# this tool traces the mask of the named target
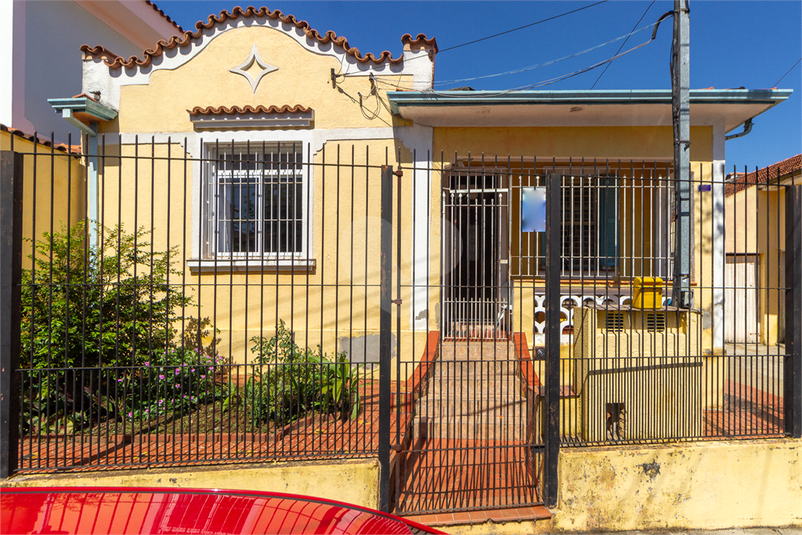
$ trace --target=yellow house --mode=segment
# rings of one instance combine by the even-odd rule
[[[758,343],[772,345],[785,342],[785,233],[786,210],[784,186],[802,184],[802,155],[796,155],[770,166],[748,173],[739,173],[728,176],[726,191],[727,275],[728,299],[745,305],[742,315],[734,313],[726,319],[726,341],[736,343]]]
[[[525,333],[531,345],[541,345],[544,331],[543,236],[522,227],[522,198],[552,173],[562,174],[562,341],[568,348],[575,328],[575,311],[591,303],[629,306],[635,278],[660,277],[666,281],[663,304],[668,304],[673,265],[673,152],[670,90],[554,91],[433,91],[436,40],[403,35],[401,53],[363,54],[332,31],[324,35],[280,11],[235,8],[127,60],[100,46],[84,46],[83,94],[117,116],[98,123],[100,171],[97,175],[96,220],[151,230],[155,248],[177,248],[183,287],[193,295],[197,317],[210,317],[221,332],[220,353],[245,362],[252,338],[270,333],[284,320],[304,343],[371,355],[378,350],[380,207],[381,164],[400,170],[394,203],[394,294],[395,356],[419,355],[431,330],[448,337],[467,338]],[[696,353],[715,354],[724,347],[724,135],[789,97],[788,90],[691,90],[692,252]]]

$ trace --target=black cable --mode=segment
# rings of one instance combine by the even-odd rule
[[[654,4],[656,0],[652,0],[651,4],[647,8],[639,20],[633,28],[630,33],[630,34],[635,31],[650,9]],[[592,90],[610,66],[612,62],[611,60],[605,67],[596,80],[590,89]],[[617,55],[621,51],[628,40],[630,36],[628,36],[621,45],[615,55]]]
[[[778,87],[780,82],[799,64],[802,59],[802,58],[798,59],[795,64],[771,87]]]
[[[571,14],[608,2],[610,0],[601,0],[601,1],[567,12],[522,26],[509,30],[481,38],[457,45],[439,50],[437,54],[441,54],[444,52],[490,39],[533,26],[565,16]]]

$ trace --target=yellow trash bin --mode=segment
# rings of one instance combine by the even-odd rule
[[[633,284],[633,289],[632,304],[633,308],[648,309],[662,308],[662,294],[664,282],[660,277],[639,277],[634,279]]]

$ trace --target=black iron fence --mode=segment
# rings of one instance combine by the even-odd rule
[[[554,503],[558,448],[603,444],[799,435],[801,294],[799,189],[779,176],[740,186],[738,174],[726,186],[722,170],[702,165],[692,169],[691,245],[685,252],[676,247],[675,185],[671,163],[462,156],[427,158],[370,147],[330,144],[320,150],[298,143],[122,139],[100,138],[96,155],[79,156],[41,147],[2,153],[1,272],[3,474],[305,459],[379,457],[383,507],[401,513],[485,509]],[[690,256],[691,308],[672,300],[676,255]]]

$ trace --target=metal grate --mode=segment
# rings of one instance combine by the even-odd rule
[[[666,317],[665,313],[646,313],[646,325],[647,331],[652,332],[664,332],[666,329]]]
[[[622,331],[624,327],[624,315],[620,312],[605,312],[605,329],[609,331],[618,332]]]

